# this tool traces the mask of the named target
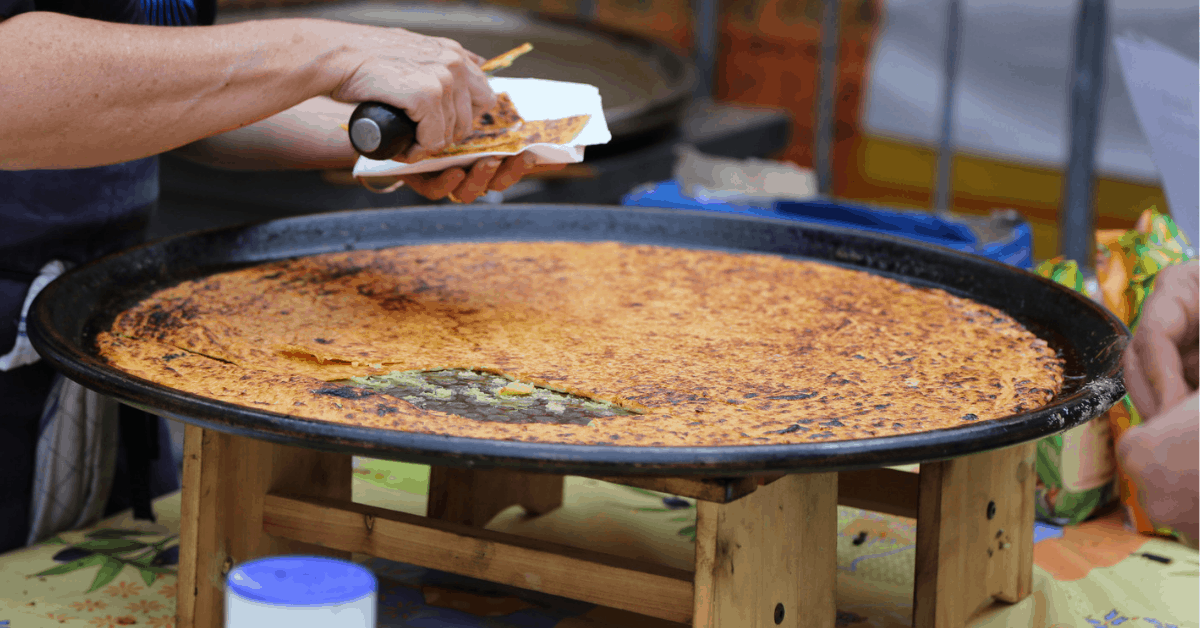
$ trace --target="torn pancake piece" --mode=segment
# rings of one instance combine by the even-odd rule
[[[588,114],[553,120],[524,121],[518,127],[480,137],[474,140],[460,142],[428,157],[430,159],[459,155],[488,152],[507,153],[516,154],[535,144],[569,145],[582,131],[590,119]]]

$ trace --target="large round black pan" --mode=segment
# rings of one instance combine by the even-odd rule
[[[176,237],[125,251],[69,272],[44,289],[31,308],[29,334],[41,356],[74,380],[121,400],[198,426],[292,445],[390,459],[468,467],[501,467],[568,474],[728,476],[766,472],[847,470],[945,459],[1021,443],[1068,429],[1099,415],[1124,394],[1119,359],[1130,335],[1122,323],[1098,305],[1051,281],[980,257],[894,239],[785,221],[710,213],[594,206],[472,206],[465,207],[407,208],[312,215]],[[1035,411],[957,428],[883,438],[810,444],[679,448],[546,444],[441,436],[348,426],[287,416],[195,396],[125,374],[98,357],[92,340],[119,312],[155,290],[177,282],[249,264],[336,251],[443,242],[519,241],[613,241],[691,248],[757,252],[817,260],[873,272],[921,286],[936,287],[1006,311],[1055,347],[1066,361],[1066,386],[1051,404]]]

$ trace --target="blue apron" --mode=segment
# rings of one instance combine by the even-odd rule
[[[20,311],[31,281],[45,264],[55,259],[77,265],[141,242],[159,194],[157,156],[121,164],[72,170],[0,171],[0,354],[14,346]],[[23,546],[28,532],[31,492],[40,415],[55,374],[43,361],[0,373],[0,512],[0,553]],[[136,516],[153,519],[148,500],[178,489],[179,481],[164,423],[159,418],[122,406],[120,420],[121,432],[116,474],[106,516],[133,506]],[[50,11],[112,22],[166,26],[212,24],[216,0],[0,0],[0,18],[30,11]]]

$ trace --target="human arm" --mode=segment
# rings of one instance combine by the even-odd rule
[[[227,170],[349,169],[353,166],[358,156],[344,127],[356,105],[337,102],[327,97],[320,96],[305,101],[261,121],[192,142],[171,152],[175,155],[210,167]]]
[[[323,169],[351,169],[358,157],[343,127],[355,105],[337,102],[325,97],[316,97],[254,124],[193,142],[174,151],[179,156],[212,167],[234,170]],[[539,171],[560,169],[561,165],[535,166],[526,159],[533,155],[517,155],[504,160],[481,160],[468,169],[452,168],[442,172],[402,177],[405,183],[427,198],[440,199],[452,193],[461,202],[471,202],[489,190],[503,191],[526,175]]]
[[[0,91],[0,169],[75,168],[117,163],[164,152],[266,119],[322,94],[344,103],[380,101],[405,109],[418,124],[417,142],[407,159],[434,151],[468,133],[475,114],[491,107],[495,98],[478,66],[482,59],[449,40],[425,37],[408,31],[309,19],[256,21],[210,27],[174,28],[116,24],[44,12],[30,12],[0,21],[0,83],[7,87]]]

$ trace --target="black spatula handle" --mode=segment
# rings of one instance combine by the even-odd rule
[[[415,143],[417,125],[403,110],[378,102],[366,102],[358,105],[352,114],[349,123],[349,134],[352,145],[361,154],[374,160],[388,160],[404,153]]]

